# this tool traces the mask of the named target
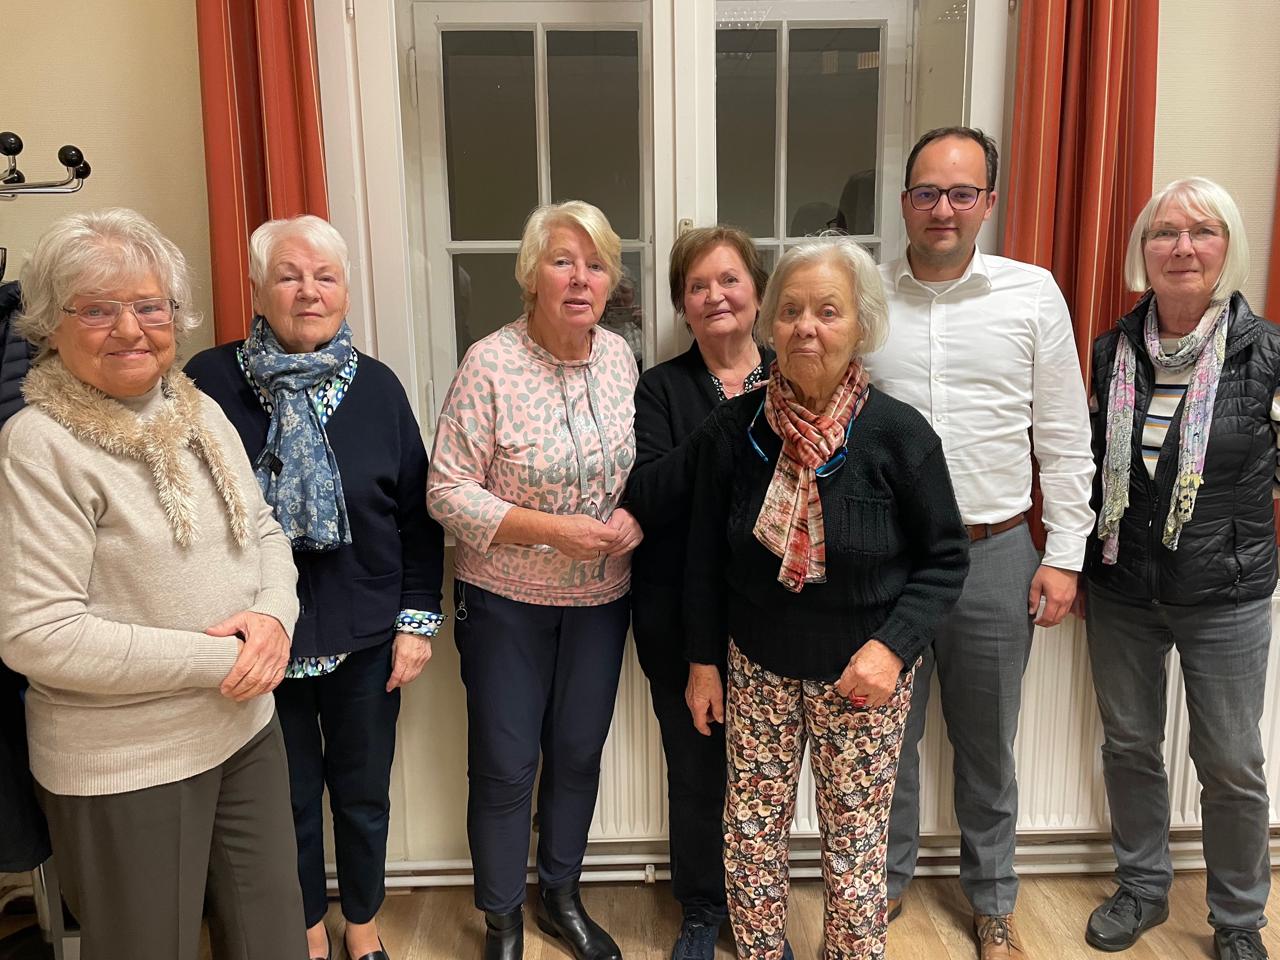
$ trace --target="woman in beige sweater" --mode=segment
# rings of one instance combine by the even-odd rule
[[[69,904],[80,922],[85,960],[114,957],[195,960],[206,902],[215,957],[262,960],[305,956],[285,756],[270,692],[283,676],[298,608],[290,546],[262,497],[236,433],[217,407],[173,367],[177,337],[199,321],[187,308],[189,287],[184,257],[154,226],[133,211],[113,210],[61,219],[38,243],[22,276],[24,304],[18,327],[40,350],[23,390],[28,404],[0,433],[0,543],[7,569],[0,581],[0,658],[30,679],[26,702],[31,763]]]

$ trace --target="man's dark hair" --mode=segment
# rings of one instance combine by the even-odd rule
[[[992,191],[996,190],[998,170],[998,151],[995,141],[980,129],[963,126],[947,126],[933,129],[923,134],[913,147],[906,161],[904,184],[904,189],[908,189],[912,186],[910,173],[921,150],[932,142],[945,138],[952,137],[972,140],[981,146],[985,157],[987,177],[986,187]]]

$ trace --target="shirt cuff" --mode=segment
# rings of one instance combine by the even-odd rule
[[[447,618],[445,614],[411,609],[404,609],[398,614],[395,625],[395,632],[424,636],[430,638],[434,638]]]
[[[1087,538],[1072,534],[1060,532],[1048,532],[1046,538],[1046,545],[1041,564],[1069,571],[1078,572],[1083,569],[1086,550]]]

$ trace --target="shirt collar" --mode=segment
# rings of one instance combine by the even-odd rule
[[[971,288],[989,290],[992,285],[989,267],[981,251],[976,246],[973,255],[963,275],[947,291]],[[892,267],[893,286],[900,292],[907,289],[928,293],[932,297],[934,292],[915,278],[905,251]]]

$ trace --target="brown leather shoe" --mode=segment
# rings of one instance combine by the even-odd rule
[[[902,913],[902,898],[889,898],[887,904],[887,923],[891,923]]]
[[[1023,950],[1014,925],[1013,915],[997,916],[974,915],[974,931],[978,946],[980,960],[1026,960],[1027,955]]]

